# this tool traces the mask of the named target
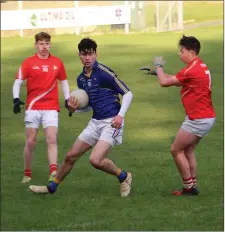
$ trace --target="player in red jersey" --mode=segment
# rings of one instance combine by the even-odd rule
[[[31,169],[32,163],[32,156],[40,124],[43,125],[48,151],[48,158],[50,169],[50,180],[55,176],[57,169],[57,144],[58,122],[58,113],[60,109],[59,105],[58,86],[58,79],[61,83],[65,101],[65,105],[68,109],[67,101],[69,98],[70,93],[66,73],[63,62],[57,57],[50,54],[51,36],[47,33],[41,32],[35,35],[35,40],[36,54],[24,60],[16,75],[16,79],[13,86],[13,104],[14,102],[13,110],[15,114],[20,113],[20,105],[24,104],[19,97],[21,84],[26,80],[27,97],[26,104],[25,120],[26,134],[26,141],[24,149],[24,176],[21,183],[26,183],[31,181],[32,177]]]
[[[212,104],[211,95],[211,76],[207,66],[200,58],[198,55],[201,47],[199,42],[195,37],[183,35],[179,42],[179,46],[180,50],[179,55],[182,61],[188,65],[175,75],[169,75],[163,72],[163,67],[165,63],[162,57],[153,57],[153,63],[156,70],[149,70],[150,74],[157,75],[159,82],[162,87],[176,86],[180,86],[181,90],[180,92],[183,105],[187,115],[181,127],[178,131],[175,140],[171,146],[171,152],[183,181],[184,186],[182,190],[172,192],[173,195],[198,195],[199,192],[196,186],[196,173],[197,165],[194,151],[201,138],[204,137],[214,124],[216,115]]]

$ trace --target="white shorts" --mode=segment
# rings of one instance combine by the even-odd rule
[[[43,128],[48,128],[46,127],[53,126],[58,127],[58,112],[55,110],[26,110],[25,115],[24,122],[25,120],[25,127],[28,128],[39,128],[41,123],[43,126]]]
[[[186,116],[185,120],[182,125],[181,128],[189,132],[190,133],[200,137],[204,137],[212,127],[215,121],[215,118],[208,118],[200,119],[190,120],[188,116]]]
[[[112,146],[121,144],[122,143],[122,139],[124,123],[123,124],[120,129],[116,129],[112,127],[111,126],[111,122],[113,118],[110,118],[101,120],[97,120],[92,118],[89,122],[87,126],[83,131],[78,137],[81,140],[87,143],[92,146],[94,146],[99,140],[103,140],[107,142]]]

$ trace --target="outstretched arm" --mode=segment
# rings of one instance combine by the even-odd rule
[[[154,57],[153,59],[153,63],[156,69],[157,75],[157,77],[161,86],[163,87],[176,86],[180,86],[181,84],[177,78],[176,77],[176,76],[166,74],[163,70],[163,66],[165,65],[165,60],[161,57]]]
[[[181,86],[181,84],[177,78],[175,77],[177,76],[169,75],[165,73],[164,72],[162,67],[156,67],[157,75],[157,77],[161,86],[163,87],[176,86]]]

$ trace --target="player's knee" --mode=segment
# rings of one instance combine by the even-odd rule
[[[74,157],[72,156],[67,154],[67,156],[65,158],[65,163],[70,164],[68,165],[73,165],[75,161]]]
[[[179,152],[179,151],[175,145],[174,147],[173,143],[170,148],[170,151],[173,156],[176,156]]]
[[[93,166],[98,169],[101,169],[101,160],[97,157],[95,157],[91,156],[89,160],[92,165]]]
[[[66,163],[73,164],[78,158],[79,157],[78,154],[77,154],[71,150],[67,153],[65,160]]]
[[[26,141],[26,143],[27,147],[32,148],[35,146],[36,142],[36,140],[31,138],[28,138]]]
[[[48,145],[52,145],[57,144],[57,140],[55,136],[53,137],[54,136],[50,136],[46,137],[46,142]]]

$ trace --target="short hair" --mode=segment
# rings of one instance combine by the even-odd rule
[[[51,39],[51,38],[50,34],[49,34],[45,32],[41,32],[35,35],[35,42],[37,43],[39,41],[43,41],[44,40],[49,42]]]
[[[88,38],[83,38],[78,45],[78,48],[79,52],[84,51],[88,51],[93,50],[95,53],[97,49],[97,43],[93,40],[87,37]]]
[[[179,42],[178,46],[180,47],[183,47],[187,49],[187,50],[191,50],[195,52],[197,56],[199,54],[201,47],[200,43],[198,39],[192,36],[187,36],[183,35],[181,39],[180,38]]]

